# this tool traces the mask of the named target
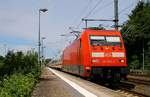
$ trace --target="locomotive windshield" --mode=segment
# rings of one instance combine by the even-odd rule
[[[121,46],[121,41],[119,36],[90,36],[91,45],[94,46]]]

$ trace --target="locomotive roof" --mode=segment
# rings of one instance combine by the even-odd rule
[[[98,29],[88,28],[83,31],[82,32],[80,36],[76,39],[74,40],[76,40],[82,37],[82,35],[86,33],[89,34],[102,35],[121,35],[120,31],[116,30],[110,30]]]
[[[81,38],[83,34],[94,35],[121,35],[120,31],[116,30],[105,30],[101,29],[103,30],[98,29],[94,29],[89,28],[85,29],[79,37],[74,40],[71,44],[75,42],[77,40]],[[66,48],[70,46],[71,45],[67,46]]]
[[[105,30],[91,29],[86,29],[83,31],[83,35],[85,33],[89,34],[102,35],[121,35],[120,31],[116,30]]]
[[[84,30],[87,31],[93,31],[106,32],[119,32],[121,31],[115,30],[111,30],[99,29],[94,29],[88,28]]]

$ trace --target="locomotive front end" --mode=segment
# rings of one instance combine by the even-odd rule
[[[89,35],[90,46],[91,58],[91,62],[92,74],[96,79],[99,78],[103,81],[106,82],[119,82],[123,76],[126,77],[127,72],[125,72],[127,65],[126,53],[124,45],[120,32],[110,31],[102,31],[98,33],[93,33]]]

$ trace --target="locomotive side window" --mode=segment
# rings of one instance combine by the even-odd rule
[[[91,45],[94,46],[121,46],[121,41],[119,36],[90,36]]]

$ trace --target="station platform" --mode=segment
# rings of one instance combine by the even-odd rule
[[[64,90],[64,86],[62,82],[61,83],[61,79],[48,70],[48,68],[45,68],[42,73],[41,77],[40,78],[40,83],[38,83],[36,87],[35,88],[35,89],[32,94],[32,97],[73,97],[65,88]]]
[[[47,67],[47,68],[44,69],[40,78],[40,81],[36,86],[32,94],[32,97],[125,97],[112,90],[101,86],[86,80],[82,79],[83,78],[73,76],[66,73],[55,70]]]

